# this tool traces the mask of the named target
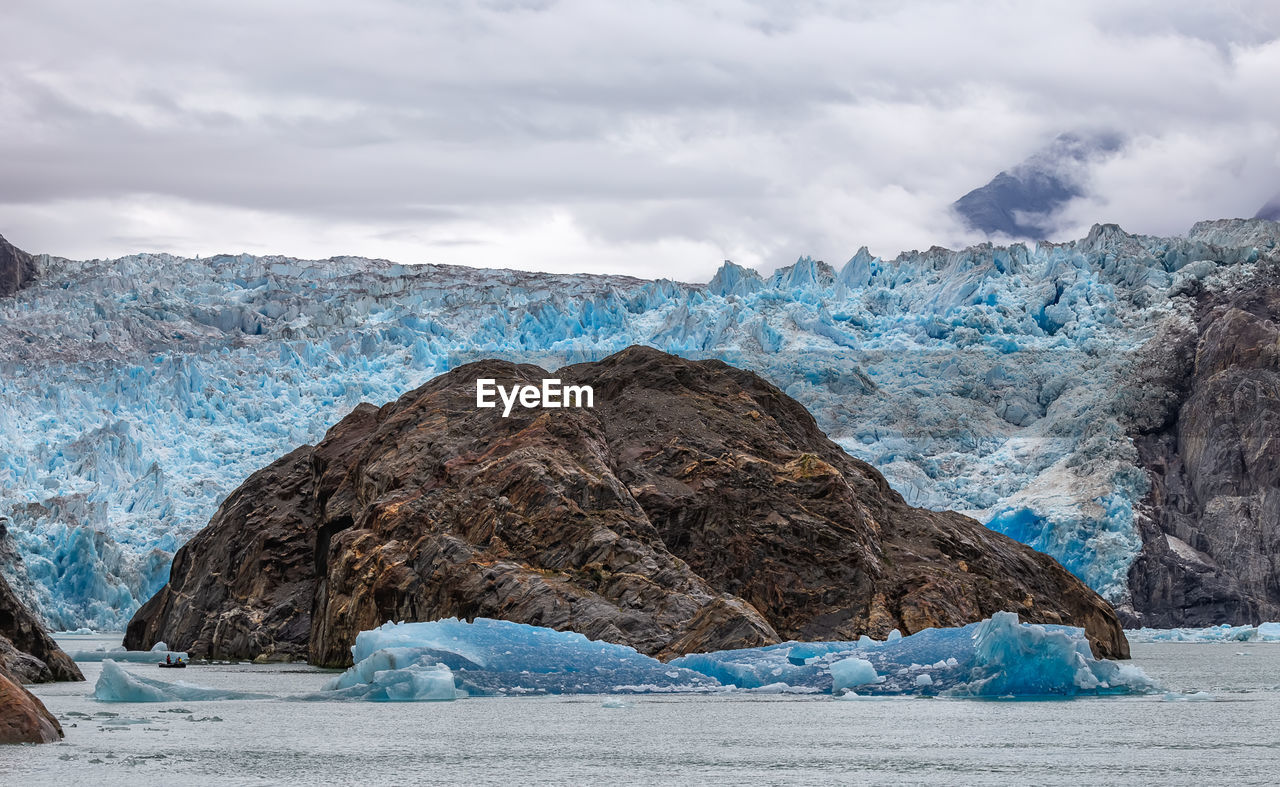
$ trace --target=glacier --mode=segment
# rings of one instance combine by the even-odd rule
[[[665,664],[625,646],[590,640],[578,633],[481,618],[469,623],[454,618],[424,623],[390,623],[358,635],[352,650],[354,665],[316,694],[292,699],[324,700],[415,701],[451,700],[458,696],[515,696],[556,694],[705,693],[744,690],[767,693],[813,693],[966,697],[1070,697],[1153,692],[1160,688],[1136,666],[1094,658],[1081,628],[1022,624],[1014,613],[1004,612],[962,628],[930,629],[884,641],[786,643],[759,648],[686,655]]]
[[[913,505],[960,510],[1052,556],[1112,601],[1124,601],[1128,567],[1141,547],[1133,512],[1148,486],[1119,413],[1130,371],[1159,324],[1190,318],[1186,292],[1246,277],[1261,255],[1275,253],[1280,227],[1271,221],[1202,222],[1181,238],[1140,237],[1103,224],[1076,242],[911,251],[887,260],[862,249],[838,270],[807,256],[769,276],[727,262],[708,284],[393,263],[349,257],[317,261],[237,255],[190,259],[154,254],[85,262],[39,256],[37,283],[0,302],[0,568],[53,629],[117,629],[165,582],[174,550],[204,526],[224,496],[255,470],[302,443],[312,443],[360,401],[383,403],[462,363],[492,356],[555,368],[643,344],[691,358],[715,358],[759,373],[807,406],[823,429],[848,452],[875,465]]]

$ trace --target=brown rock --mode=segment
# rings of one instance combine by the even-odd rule
[[[380,409],[362,404],[313,447],[302,447],[255,474],[223,504],[208,527],[178,552],[169,584],[134,615],[125,638],[129,648],[147,648],[160,638],[197,656],[247,658],[287,652],[325,666],[347,664],[355,634],[389,620],[490,617],[577,631],[664,658],[690,652],[762,645],[786,639],[841,639],[964,624],[1007,609],[1030,621],[1083,625],[1099,655],[1125,658],[1128,648],[1111,607],[1052,560],[959,515],[910,508],[872,467],[854,459],[825,437],[803,407],[758,377],[716,361],[693,362],[639,346],[598,362],[571,366],[551,375],[536,367],[489,360],[457,368]],[[475,379],[536,383],[550,376],[594,387],[595,409],[515,409],[509,417],[475,406]]]
[[[39,700],[10,675],[0,669],[0,744],[31,743],[48,743],[60,741],[64,735],[58,721]]]

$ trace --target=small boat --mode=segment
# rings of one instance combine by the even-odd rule
[[[185,668],[188,664],[185,662],[180,660],[175,662],[161,662],[157,665],[161,668]]]

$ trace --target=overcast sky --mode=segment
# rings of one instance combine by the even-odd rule
[[[807,253],[839,265],[865,243],[876,254],[976,241],[948,211],[949,203],[1069,130],[1123,134],[1126,147],[1089,170],[1090,195],[1069,206],[1057,238],[1079,237],[1094,221],[1115,221],[1131,231],[1178,235],[1199,218],[1252,215],[1280,186],[1280,2],[1256,1],[884,2],[452,2],[288,0],[150,1],[6,0],[0,32],[0,234],[27,250],[85,259],[160,250],[189,255],[242,251],[320,257],[348,253],[403,261],[661,276],[704,282],[725,257],[768,271]]]

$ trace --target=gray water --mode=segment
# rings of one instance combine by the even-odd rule
[[[604,708],[604,697],[472,698],[449,703],[391,704],[260,700],[153,704],[106,704],[89,698],[100,664],[82,664],[88,683],[32,687],[63,725],[67,737],[61,744],[0,748],[0,783],[11,784],[143,785],[340,784],[651,784],[765,783],[770,784],[893,783],[947,784],[1280,784],[1280,644],[1134,644],[1135,661],[1173,692],[1211,692],[1215,701],[1170,702],[1161,695],[1063,701],[986,701],[907,698],[844,702],[825,697],[729,696],[628,696],[629,708]],[[300,694],[318,689],[331,674],[302,665],[197,665],[178,675],[192,683],[279,695]],[[174,675],[133,663],[125,668],[165,680]],[[62,641],[68,650],[85,648],[85,637]]]

